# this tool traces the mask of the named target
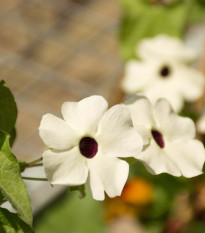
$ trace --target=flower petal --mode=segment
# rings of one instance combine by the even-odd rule
[[[39,133],[41,138],[47,146],[58,150],[62,150],[69,149],[76,145],[76,144],[78,140],[79,136],[76,131],[71,128],[65,121],[51,114],[45,114],[42,118],[39,129]]]
[[[131,112],[131,115],[134,127],[138,133],[142,136],[144,144],[145,144],[149,143],[151,136],[151,130],[153,126],[155,123],[154,118],[153,120],[152,106],[149,100],[145,97],[139,96],[139,97],[133,104],[125,105],[125,106],[129,108]]]
[[[140,57],[146,60],[155,59],[158,57],[163,59],[164,58],[168,58],[176,60],[182,62],[186,63],[193,62],[196,58],[196,52],[192,49],[186,46],[179,38],[173,37],[163,34],[162,34],[153,38],[145,39],[140,43],[137,49],[137,53],[138,53]]]
[[[197,129],[199,132],[200,133],[205,134],[205,112],[200,118],[197,123]]]
[[[177,164],[175,164],[173,160],[170,159],[170,157],[168,157],[166,152],[165,150],[160,148],[152,138],[150,145],[139,155],[139,160],[142,161],[145,166],[150,173],[155,174],[168,173],[175,176],[180,176],[181,174]]]
[[[90,186],[92,194],[94,199],[99,200],[103,200],[104,198],[104,190],[108,195],[109,197],[113,197],[121,195],[122,190],[125,184],[128,177],[129,170],[129,166],[127,162],[124,161],[117,158],[114,158],[111,156],[100,154],[98,156],[94,157],[94,159],[88,161],[88,165],[90,172]]]
[[[130,110],[122,105],[116,105],[109,109],[104,115],[102,119],[99,124],[98,131],[96,137],[97,141],[99,142],[104,154],[111,154],[116,157],[136,157],[141,151],[143,146],[143,142],[142,138],[136,131],[132,126],[131,115]]]
[[[151,67],[152,63],[147,65],[147,63],[142,62],[138,62],[134,60],[127,62],[125,66],[125,73],[124,78],[122,84],[122,89],[127,93],[135,93],[139,91],[144,89],[149,83],[151,74]]]
[[[192,68],[186,67],[188,66],[183,66],[181,65],[178,69],[176,76],[178,76],[178,85],[180,86],[180,90],[183,95],[185,100],[192,102],[196,100],[202,96],[205,86],[205,76],[200,72]]]
[[[166,99],[161,99],[159,100],[158,100],[154,108],[154,112],[155,118],[158,124],[158,129],[162,131],[161,132],[163,135],[165,139],[165,143],[166,145],[166,141],[173,142],[181,141],[189,139],[193,139],[195,136],[195,126],[193,121],[189,118],[185,117],[181,117],[175,114],[172,109],[170,104],[169,103]]]
[[[188,140],[183,142],[170,144],[166,149],[168,156],[176,163],[179,168],[182,175],[186,177],[193,177],[202,174],[202,170],[205,159],[205,152],[203,144],[200,141],[196,140]]]
[[[174,80],[170,78],[170,79],[165,81],[161,80],[159,80],[151,86],[147,88],[146,89],[144,92],[145,96],[147,96],[154,105],[156,103],[158,99],[163,98],[164,98],[168,99],[175,111],[178,112],[182,109],[184,100],[181,92],[178,87],[178,83]]]
[[[105,199],[104,187],[102,182],[100,178],[98,173],[97,173],[95,169],[91,169],[89,172],[89,178],[88,180],[91,192],[94,199],[97,200],[101,201]]]
[[[46,175],[48,179],[51,184],[72,185],[80,185],[85,183],[87,179],[88,173],[88,169],[86,164],[86,160],[80,153],[78,148],[74,147],[73,149],[69,151],[59,152],[52,150],[46,150],[43,154],[43,164],[45,169]]]
[[[151,128],[154,122],[152,110],[152,106],[150,102],[147,98],[143,96],[139,96],[139,97],[133,104],[125,105],[126,106],[130,109],[131,113],[131,115],[133,122],[134,126],[136,124],[141,124],[147,127]]]
[[[94,134],[97,128],[98,124],[104,113],[107,109],[108,105],[107,101],[101,96],[90,96],[78,102],[65,102],[62,106],[62,114],[66,122],[67,122],[73,127],[78,130],[83,134],[89,133],[90,135]]]

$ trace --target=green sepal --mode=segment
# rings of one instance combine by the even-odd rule
[[[18,161],[20,168],[20,169],[22,173],[25,169],[25,167],[24,166],[28,163],[22,160],[18,160]]]
[[[84,184],[82,185],[71,187],[69,189],[70,192],[77,191],[79,192],[79,197],[80,199],[85,198],[86,194],[85,189],[85,185]]]

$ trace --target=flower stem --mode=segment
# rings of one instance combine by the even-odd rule
[[[30,180],[37,181],[48,181],[47,178],[42,178],[30,177],[26,177],[22,176],[22,179]]]
[[[23,171],[25,169],[30,167],[41,166],[44,164],[38,162],[42,161],[42,157],[29,163],[25,164],[21,166],[21,171]]]

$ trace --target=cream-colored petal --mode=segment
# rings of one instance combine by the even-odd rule
[[[62,113],[65,120],[67,122],[73,127],[81,132],[81,134],[89,134],[92,136],[95,134],[98,124],[104,113],[107,109],[108,105],[107,101],[101,96],[90,96],[78,102],[65,102],[62,106]]]
[[[78,147],[76,147],[69,151],[65,151],[61,152],[52,150],[46,150],[43,154],[43,163],[45,170],[46,175],[48,179],[51,184],[70,185],[80,185],[85,183],[87,179],[88,175],[88,168],[86,163],[86,159],[80,154]]]
[[[149,142],[151,138],[151,130],[155,123],[153,116],[152,110],[152,106],[149,100],[146,98],[142,96],[139,96],[139,97],[134,103],[129,105],[124,105],[129,108],[131,112],[132,122],[133,120],[133,125],[137,132],[142,136],[144,143],[145,144],[149,143]]]
[[[178,83],[179,88],[180,86],[180,90],[185,100],[191,102],[195,101],[202,96],[204,91],[205,91],[205,76],[200,72],[192,68],[186,66],[180,65],[182,66],[178,66],[176,76]]]
[[[99,200],[103,200],[104,198],[104,191],[106,192],[109,197],[113,197],[121,195],[122,190],[128,177],[129,167],[128,163],[124,161],[117,158],[113,158],[112,156],[102,154],[98,154],[98,156],[97,156],[92,159],[88,161],[88,165],[90,172],[90,186],[92,194],[94,199]]]
[[[124,105],[129,108],[131,112],[131,116],[133,121],[134,126],[136,124],[140,124],[140,123],[145,126],[151,128],[154,122],[152,110],[152,106],[150,102],[146,97],[142,96],[140,96],[135,102],[129,105]]]
[[[157,82],[151,87],[147,88],[144,92],[145,96],[147,96],[154,105],[156,103],[158,99],[163,98],[164,98],[168,99],[172,106],[175,111],[178,112],[181,110],[184,104],[184,99],[182,94],[179,89],[178,84],[175,80],[172,79],[168,80],[160,80]]]
[[[155,174],[168,173],[175,176],[179,176],[182,174],[181,173],[177,164],[171,159],[167,155],[167,154],[166,150],[159,147],[154,140],[155,139],[152,139],[150,144],[139,156],[139,160],[142,161],[145,166],[150,173]]]
[[[122,89],[127,93],[136,93],[145,88],[146,88],[147,85],[150,85],[150,81],[152,81],[152,63],[148,64],[143,62],[138,62],[134,60],[130,60],[132,61],[127,62],[125,66],[124,79],[123,77],[122,85]]]
[[[202,174],[203,165],[205,160],[205,152],[203,144],[200,141],[196,140],[188,140],[178,143],[173,143],[168,145],[166,149],[168,156],[176,163],[179,168],[182,175],[186,177],[193,177]]]
[[[205,112],[200,118],[197,123],[197,129],[199,133],[204,134],[205,134]]]
[[[141,136],[135,130],[132,125],[131,115],[130,110],[122,105],[116,105],[109,109],[104,115],[102,119],[99,124],[98,133],[97,131],[96,139],[100,147],[105,154],[109,154],[115,157],[137,157],[141,151],[143,146],[143,141]]]
[[[97,173],[96,169],[90,169],[89,174],[89,179],[88,179],[90,190],[92,194],[92,196],[95,200],[102,201],[105,199],[104,187],[100,177],[99,176],[98,171]]]
[[[59,150],[64,150],[69,149],[75,146],[78,141],[79,136],[77,132],[73,129],[63,120],[51,114],[45,114],[42,118],[39,129],[39,134],[44,143],[49,147]]]
[[[194,138],[195,136],[195,127],[194,123],[190,118],[184,117],[179,116],[174,113],[170,104],[166,99],[159,99],[155,105],[154,110],[155,121],[156,120],[158,124],[158,129],[162,131],[160,132],[164,135],[165,141],[172,142],[176,142]]]
[[[166,58],[173,59],[179,62],[188,63],[192,62],[196,59],[197,55],[195,51],[191,48],[187,47],[179,38],[169,36],[164,34],[160,34],[155,37],[142,40],[138,47],[137,48],[136,53],[142,58],[146,60],[150,60],[159,58],[164,59],[168,59]]]

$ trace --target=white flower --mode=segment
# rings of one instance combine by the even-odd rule
[[[199,119],[197,123],[197,129],[199,133],[204,134],[205,134],[205,113],[203,114],[202,115]]]
[[[128,62],[125,67],[125,75],[122,83],[122,87],[125,92],[130,94],[134,94],[138,92],[142,92],[154,103],[160,98],[167,98],[170,102],[175,110],[177,112],[181,110],[183,106],[184,100],[191,102],[196,100],[203,94],[204,88],[204,82],[205,80],[203,74],[196,70],[176,61],[167,59],[156,59],[145,61],[138,62],[134,60]]]
[[[197,57],[197,55],[195,51],[184,44],[183,41],[176,37],[172,37],[164,34],[160,34],[153,38],[146,39],[142,40],[138,47],[137,47],[136,51],[140,58],[147,60],[152,60],[158,58],[175,60],[176,62],[189,63],[194,61]]]
[[[205,159],[205,151],[203,145],[200,141],[194,139],[195,135],[195,126],[192,120],[188,118],[179,116],[174,113],[168,101],[164,99],[159,99],[153,107],[148,99],[141,97],[134,103],[130,105],[125,105],[130,108],[134,127],[143,137],[145,144],[143,152],[137,158],[142,161],[149,172],[153,174],[168,173],[175,176],[180,176],[191,177],[196,176],[202,173],[202,170]]]
[[[122,105],[117,105],[107,110],[108,105],[105,99],[100,96],[92,96],[77,102],[65,102],[62,106],[62,113],[64,120],[60,119],[53,115],[47,114],[43,116],[39,129],[40,136],[49,149],[43,153],[43,162],[47,177],[51,184],[74,185],[79,185],[83,184],[88,180],[92,194],[94,199],[99,200],[104,200],[104,190],[111,198],[120,195],[128,176],[129,167],[127,163],[117,157],[135,157],[142,151],[143,143],[141,136],[135,130],[132,125],[130,111]]]

